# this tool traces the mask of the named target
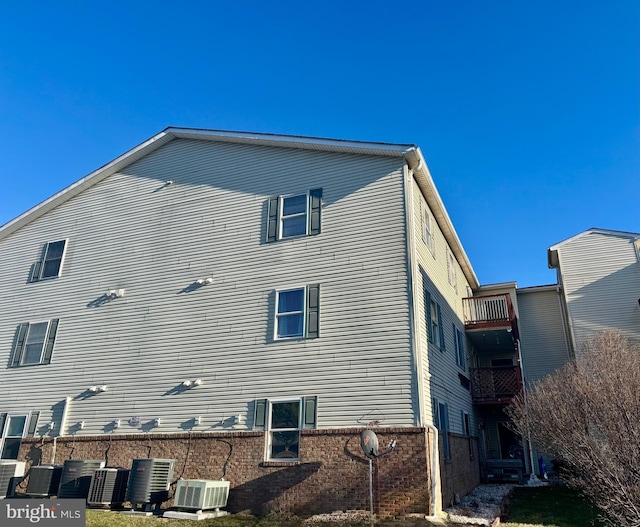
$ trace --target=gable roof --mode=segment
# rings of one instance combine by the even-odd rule
[[[173,127],[169,127],[63,189],[0,227],[0,240],[101,181],[151,153],[174,139],[188,139],[234,143],[366,155],[403,158],[413,173],[445,237],[458,261],[465,276],[473,289],[479,288],[479,283],[436,188],[421,151],[416,145],[341,140],[300,136]]]
[[[627,231],[612,230],[597,228],[593,227],[559,242],[553,245],[548,248],[548,264],[549,268],[555,268],[558,264],[558,260],[557,251],[563,246],[578,239],[591,234],[596,234],[626,238],[634,240],[640,239],[640,233],[629,232]]]

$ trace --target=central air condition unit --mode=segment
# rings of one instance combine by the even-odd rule
[[[99,468],[93,474],[87,499],[87,503],[94,506],[99,505],[105,506],[120,507],[125,500],[130,470],[122,468]]]
[[[59,489],[57,495],[58,498],[87,498],[92,477],[95,470],[104,467],[105,462],[100,460],[65,460],[64,463]]]
[[[230,481],[208,480],[179,480],[177,485],[174,504],[177,508],[203,510],[204,509],[218,509],[226,506],[229,493]]]
[[[63,468],[61,465],[42,465],[38,466],[32,466],[29,471],[29,478],[25,494],[30,496],[49,497],[57,494]]]
[[[135,508],[135,504],[143,504],[146,506],[153,504],[158,505],[167,500],[169,487],[173,476],[175,460],[171,459],[141,458],[143,459],[133,459],[126,496],[126,501],[129,501]]]
[[[25,462],[10,460],[0,460],[0,498],[5,498],[13,495],[16,487],[24,475],[25,467]]]

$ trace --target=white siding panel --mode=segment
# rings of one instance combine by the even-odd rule
[[[532,383],[563,367],[569,359],[569,350],[560,305],[559,293],[553,290],[535,291],[536,292],[517,293],[518,303],[520,311],[519,325],[521,341],[521,354],[524,365],[526,382]]]
[[[175,140],[75,197],[0,242],[0,286],[5,293],[0,299],[0,407],[4,410],[40,409],[42,422],[59,421],[63,398],[71,396],[68,429],[80,435],[109,432],[112,420],[141,416],[143,425],[160,416],[162,426],[151,431],[168,432],[184,429],[194,416],[203,416],[202,430],[228,427],[225,418],[241,413],[250,426],[253,398],[319,395],[318,419],[320,427],[356,426],[363,415],[381,411],[388,425],[413,425],[416,418],[415,383],[410,346],[406,256],[401,159],[195,141]],[[264,243],[266,200],[272,195],[301,193],[313,188],[323,188],[322,234],[268,244]],[[274,289],[320,283],[320,339],[273,342]],[[17,324],[51,318],[61,318],[51,365],[7,368]],[[38,258],[42,244],[64,238],[71,240],[60,278],[27,284],[30,267]],[[126,296],[103,302],[106,290],[124,288]],[[182,380],[202,378],[204,385],[184,390]],[[195,280],[212,276],[215,283],[196,289]],[[89,394],[88,386],[108,385],[106,393]],[[140,427],[121,426],[117,433],[140,432]],[[76,429],[79,421],[86,421],[84,430]]]
[[[628,337],[640,343],[640,307],[637,302],[640,297],[640,263],[631,238],[627,237],[603,234],[594,232],[574,239],[562,245],[558,250],[565,297],[578,350],[581,341],[596,331],[613,328],[619,329]]]

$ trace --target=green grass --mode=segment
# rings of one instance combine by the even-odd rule
[[[230,515],[218,518],[204,520],[196,522],[189,520],[165,519],[157,517],[152,517],[122,514],[115,512],[87,510],[87,516],[86,527],[167,527],[167,525],[179,527],[273,527],[295,527],[301,524],[300,522],[293,522],[262,518],[246,515]]]
[[[515,493],[507,509],[507,513],[503,518],[502,527],[602,527],[602,523],[598,521],[598,513],[591,503],[574,490],[563,487],[556,486],[552,487],[515,488]]]

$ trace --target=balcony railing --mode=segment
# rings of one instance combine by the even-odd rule
[[[463,298],[464,322],[468,326],[494,324],[497,323],[509,323],[515,319],[515,311],[512,304],[510,295],[506,293],[504,294]]]
[[[479,368],[470,369],[471,391],[473,402],[477,404],[504,404],[510,402],[511,399],[521,391],[522,387],[522,380],[519,366],[503,366],[505,367]]]

